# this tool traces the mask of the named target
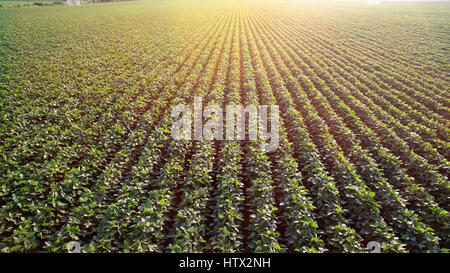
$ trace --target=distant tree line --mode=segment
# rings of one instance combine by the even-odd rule
[[[109,2],[113,2],[128,1],[136,1],[134,0],[81,0],[82,3],[94,3]]]

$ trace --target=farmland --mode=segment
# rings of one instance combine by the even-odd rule
[[[48,5],[52,4],[52,1],[48,0],[40,1],[7,1],[1,0],[0,3],[0,7],[17,7],[32,6],[34,3],[35,7],[37,5]],[[55,3],[59,1],[54,1]]]
[[[450,98],[449,85],[450,3],[383,3],[376,7],[364,3],[314,3],[298,1],[148,1],[66,6],[0,8],[0,251],[5,252],[67,252],[67,243],[79,241],[84,252],[367,252],[366,246],[369,241],[380,241],[383,252],[444,252],[449,250]],[[278,149],[267,153],[261,148],[263,140],[177,140],[171,136],[173,106],[180,104],[192,105],[195,96],[202,96],[204,104],[233,105],[279,105],[281,123]]]

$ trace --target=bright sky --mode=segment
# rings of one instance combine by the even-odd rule
[[[330,0],[328,1],[339,2],[450,2],[450,0]]]

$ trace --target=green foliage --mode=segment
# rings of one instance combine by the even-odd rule
[[[172,3],[168,0],[76,6],[61,6],[0,9],[0,234],[0,251],[5,252],[66,252],[69,241],[79,241],[83,252],[365,252],[368,241],[382,241],[382,252],[449,252],[449,135],[450,98],[445,73],[448,66],[448,39],[445,32],[450,12],[447,6],[420,4],[405,13],[400,4],[385,4],[373,10],[353,4],[314,7],[308,4],[273,7],[228,3]],[[281,114],[280,145],[275,152],[264,152],[262,139],[239,141],[174,141],[171,136],[173,105],[193,103],[193,96],[203,96],[204,104],[279,105]]]

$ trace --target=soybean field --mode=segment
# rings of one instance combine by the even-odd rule
[[[39,6],[0,9],[0,252],[67,252],[67,243],[77,241],[84,252],[367,252],[366,245],[372,241],[380,242],[382,252],[448,252],[450,247],[449,217],[450,131],[450,3],[383,3],[369,6],[366,2],[219,0],[148,0],[94,4]],[[274,151],[264,151],[264,139],[224,140],[175,140],[171,133],[176,118],[170,113],[175,105],[192,105],[195,97],[201,97],[204,105],[278,105],[280,114],[279,145]]]

